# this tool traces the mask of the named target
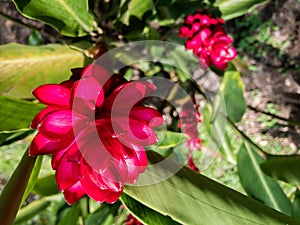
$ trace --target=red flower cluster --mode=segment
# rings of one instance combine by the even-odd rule
[[[163,123],[163,118],[155,109],[143,106],[140,102],[156,89],[151,83],[143,81],[135,81],[129,82],[117,75],[110,75],[102,66],[90,65],[84,69],[74,69],[71,79],[58,84],[48,84],[40,86],[33,91],[33,95],[42,103],[48,106],[33,119],[31,127],[39,130],[31,145],[30,150],[30,156],[52,154],[52,166],[56,173],[56,181],[68,204],[73,204],[86,194],[97,202],[104,202],[113,203],[118,199],[122,192],[125,183],[134,183],[138,178],[139,174],[145,172],[148,161],[144,146],[156,143],[157,138],[153,129]]]
[[[224,23],[225,23],[223,19],[219,18],[215,18],[203,11],[199,11],[193,15],[187,16],[184,24],[181,28],[178,36],[186,39],[186,48],[193,50],[195,55],[199,56],[202,66],[205,67],[212,65],[219,69],[223,70],[227,68],[228,62],[232,60],[236,57],[237,53],[235,48],[231,47],[232,40],[226,33],[223,27]]]

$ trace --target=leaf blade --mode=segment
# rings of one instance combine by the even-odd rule
[[[254,150],[250,148],[249,144],[246,143],[241,146],[240,151],[238,154],[238,173],[242,184],[247,193],[252,197],[259,200],[265,204],[271,207],[288,215],[292,214],[291,213],[291,203],[282,190],[276,181],[269,177],[264,174],[260,168],[260,164],[263,160]]]
[[[268,175],[276,179],[278,179],[289,183],[293,183],[297,185],[300,185],[300,155],[293,155],[281,156],[269,155],[266,160],[266,161],[261,164],[261,169]]]
[[[170,217],[162,215],[159,213],[145,206],[124,193],[123,193],[120,199],[122,202],[131,213],[137,218],[145,224],[152,225],[158,225],[156,224],[164,225],[168,225],[173,224],[171,225],[180,224],[175,221],[170,218]]]
[[[86,59],[83,54],[75,50],[73,50],[65,46],[57,44],[50,44],[42,46],[29,46],[13,43],[0,46],[0,94],[13,97],[24,98],[33,98],[31,91],[36,87],[42,84],[49,83],[57,83],[62,81],[68,79],[71,74],[70,68],[81,67],[86,64]]]
[[[223,78],[220,88],[221,93],[223,98],[224,98],[227,116],[234,122],[239,122],[241,119],[247,108],[246,101],[244,97],[244,84],[242,80],[241,79],[239,72],[235,71],[226,71]]]
[[[42,109],[45,107],[42,105],[26,101],[11,98],[3,96],[0,95],[0,130],[3,131],[11,131],[23,129],[28,129],[30,128],[30,124],[35,115]]]
[[[216,1],[215,6],[219,7],[219,8],[222,13],[222,18],[226,20],[229,20],[240,16],[245,14],[253,7],[258,4],[261,4],[267,1],[268,0],[221,0],[217,2]]]
[[[75,37],[79,37],[84,36],[92,32],[93,28],[94,18],[92,14],[88,10],[88,1],[86,0],[81,1],[71,0],[54,0],[50,1],[44,0],[30,0],[26,1],[18,0],[13,0],[13,1],[18,9],[24,16],[41,21],[53,27],[57,30],[62,34],[68,36]]]
[[[241,222],[244,224],[281,224],[286,223],[295,224],[300,224],[299,222],[235,191],[207,178],[200,174],[194,172],[187,168],[183,168],[174,175],[156,184],[143,186],[126,186],[124,192],[131,197],[140,202],[144,205],[164,215],[167,215],[177,222],[184,224],[241,224]],[[157,170],[158,173],[154,173],[150,176],[146,174],[141,175],[138,182],[142,179],[152,180],[160,179],[163,173],[168,173],[177,167],[181,167],[181,165],[169,161],[165,167]],[[152,152],[148,152],[151,163],[154,164],[164,159]]]

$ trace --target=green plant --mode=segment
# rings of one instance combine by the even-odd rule
[[[53,1],[37,0],[14,0],[15,5],[24,16],[42,21],[60,32],[59,43],[33,46],[41,43],[41,36],[33,30],[29,40],[32,45],[9,44],[0,46],[0,145],[7,145],[27,137],[33,143],[25,150],[13,154],[24,155],[14,163],[15,168],[0,194],[0,216],[2,225],[9,225],[13,223],[31,223],[37,220],[41,223],[54,223],[59,225],[88,224],[122,224],[129,211],[145,224],[298,224],[298,191],[291,200],[283,191],[276,179],[283,180],[297,186],[299,181],[299,156],[270,155],[237,127],[247,109],[244,93],[245,86],[240,73],[231,61],[236,54],[230,46],[231,40],[223,29],[223,21],[219,19],[218,26],[214,27],[218,16],[228,19],[242,15],[255,5],[266,0],[237,1],[233,0],[209,1],[157,0],[94,1],[60,0]],[[193,31],[192,37],[197,39],[196,45],[205,45],[204,50],[196,46],[192,48],[194,52],[200,51],[205,61],[214,60],[212,70],[219,76],[220,86],[217,93],[212,93],[204,87],[198,85],[193,79],[194,72],[199,70],[199,59],[184,49],[182,40],[178,40],[179,24],[190,14],[194,14],[192,24],[187,20],[187,43],[192,44],[188,32]],[[227,171],[211,175],[210,171],[200,172],[204,154],[195,151],[200,145],[198,126],[201,119],[196,99],[200,94],[203,100],[201,136],[203,140],[202,147],[213,153],[208,164],[215,163],[212,167],[217,168],[219,161]],[[166,119],[164,126],[155,129],[160,141],[148,147],[147,156],[143,147],[157,140],[153,129],[161,123],[161,117],[157,111],[163,113]],[[233,56],[220,66],[218,59],[226,50]],[[239,177],[244,190],[239,193],[225,185],[236,185]],[[257,36],[255,40],[248,38],[248,44],[269,40],[268,32],[266,36]],[[146,107],[141,101],[153,92],[156,98],[145,101]],[[54,171],[50,169],[50,159],[39,155],[51,154]],[[204,175],[219,177],[223,185]],[[199,19],[194,13],[199,9],[203,10]],[[40,102],[34,101],[31,93],[32,89]],[[107,157],[107,149],[117,160]],[[269,110],[276,113],[274,106],[270,105]],[[30,192],[38,199],[29,199]],[[64,197],[75,201],[66,203]],[[254,27],[251,22],[245,21],[246,25]],[[34,127],[38,134],[32,135]],[[137,185],[129,185],[135,183],[140,173]],[[107,79],[107,84],[99,82]],[[204,37],[198,38],[201,31]],[[208,20],[211,26],[205,26]],[[277,165],[283,165],[283,171]],[[132,106],[129,111],[122,112]],[[256,25],[260,22],[253,20]]]

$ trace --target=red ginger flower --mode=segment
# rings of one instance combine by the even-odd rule
[[[192,15],[187,16],[184,24],[181,28],[178,36],[186,39],[186,48],[193,50],[195,55],[199,56],[202,67],[207,67],[213,65],[217,68],[223,70],[227,68],[228,62],[234,59],[237,54],[236,49],[229,45],[232,44],[232,40],[226,33],[223,27],[224,23],[225,23],[223,19],[219,18],[215,18],[204,12],[200,11]]]
[[[52,166],[56,173],[55,177],[59,188],[63,193],[68,204],[73,204],[86,194],[97,202],[104,202],[113,203],[118,199],[122,192],[125,183],[135,183],[140,173],[143,173],[146,169],[148,161],[144,146],[154,144],[157,140],[153,128],[163,123],[162,117],[155,109],[143,106],[140,101],[149,95],[155,88],[151,83],[144,81],[136,81],[128,82],[122,77],[115,75],[111,76],[102,66],[90,65],[84,69],[74,69],[71,79],[58,84],[48,84],[40,86],[33,91],[33,95],[42,103],[48,105],[32,121],[31,127],[39,130],[30,147],[30,156],[52,154]]]

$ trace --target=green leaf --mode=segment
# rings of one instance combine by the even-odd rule
[[[248,143],[246,143],[241,146],[238,156],[238,173],[242,184],[248,195],[258,200],[271,207],[288,215],[291,215],[292,210],[290,201],[284,193],[278,183],[273,179],[264,174],[262,170],[260,169],[260,165],[264,160],[250,147]]]
[[[222,18],[226,20],[232,19],[243,15],[247,13],[252,7],[258,4],[259,4],[269,1],[267,0],[220,0],[215,3],[215,6],[219,8],[222,14]]]
[[[256,201],[214,181],[185,167],[181,169],[176,173],[168,178],[161,181],[161,177],[174,173],[174,170],[181,168],[181,165],[171,161],[166,161],[163,167],[156,165],[154,172],[149,171],[149,167],[146,173],[141,175],[136,186],[126,186],[124,192],[135,200],[165,216],[169,216],[175,221],[182,224],[196,225],[219,224],[241,224],[246,225],[269,224],[275,225],[290,224],[300,224],[300,223],[293,219]],[[149,159],[152,164],[156,164],[164,159],[153,152],[149,151]],[[143,181],[148,183],[152,181],[156,183],[151,185],[143,185]]]
[[[115,224],[114,222],[121,204],[120,202],[116,202],[116,203],[112,205],[110,204],[102,204],[100,208],[85,218],[85,224],[88,225],[96,225],[94,224],[108,225]]]
[[[39,31],[35,30],[33,30],[28,39],[29,45],[31,45],[35,46],[42,45],[43,41],[42,35],[41,35]]]
[[[79,220],[80,212],[79,204],[75,204],[69,207],[68,211],[64,217],[62,218],[58,224],[59,225],[72,225],[77,224],[78,218]]]
[[[44,177],[37,180],[35,185],[33,189],[33,192],[41,196],[48,196],[53,195],[59,193],[59,190],[56,182],[55,177],[54,175],[51,175]]]
[[[52,44],[41,46],[29,46],[13,43],[0,46],[0,94],[20,98],[31,98],[33,97],[31,93],[33,89],[42,84],[49,83],[58,83],[69,78],[71,74],[70,68],[81,67],[86,64],[86,59],[83,54],[75,50],[73,50],[65,46],[57,44]]]
[[[168,156],[173,153],[175,157],[179,155],[177,154],[180,153],[180,155],[184,152],[180,150],[176,150],[176,148],[175,147],[180,145],[181,143],[185,142],[188,138],[188,136],[186,134],[182,133],[174,132],[166,130],[168,131],[162,131],[156,131],[156,133],[158,137],[158,142],[154,145],[152,145],[145,148],[148,150],[152,150],[158,153],[163,156]]]
[[[32,170],[31,175],[29,179],[23,196],[21,202],[21,206],[25,200],[28,196],[34,187],[36,183],[41,167],[43,159],[43,156],[38,156],[36,160],[35,164]]]
[[[260,165],[262,170],[268,175],[276,179],[282,180],[289,183],[293,183],[297,185],[300,185],[300,155],[296,155],[278,156],[272,155],[267,157],[266,161],[265,161]]]
[[[165,216],[157,212],[152,209],[147,207],[139,202],[130,197],[124,193],[123,193],[120,199],[122,202],[131,213],[137,218],[145,224],[152,225],[158,225],[156,224],[163,225],[168,225],[173,224],[171,225],[179,224],[179,223],[173,220],[168,216]]]
[[[35,163],[36,157],[29,157],[28,150],[26,150],[21,160],[8,182],[4,187],[1,193],[0,198],[0,216],[2,225],[11,225],[13,222],[19,209],[21,201],[33,168]]]
[[[222,14],[222,16],[225,20],[229,20],[243,15],[245,14],[255,6],[262,3],[269,1],[267,0],[220,0],[215,3],[215,6],[219,7],[220,10]]]
[[[215,108],[214,113],[215,115],[213,119],[211,113],[212,110],[208,104],[206,105],[202,111],[203,119],[204,132],[205,132],[207,137],[206,138],[207,146],[215,152],[219,152],[219,150],[227,161],[233,164],[236,164],[236,158],[234,152],[234,148],[232,147],[231,140],[228,135],[225,129],[226,125],[226,121],[225,121],[223,116],[220,116],[219,112],[224,110],[224,102],[219,99],[215,100]],[[218,94],[217,98],[220,96]]]
[[[51,203],[52,202],[48,199],[43,198],[32,202],[28,205],[21,209],[20,210],[17,215],[16,219],[14,222],[14,224],[19,224],[35,216],[39,213],[47,208]]]
[[[236,71],[227,71],[224,75],[220,88],[221,93],[223,96],[225,102],[226,112],[228,117],[234,122],[239,122],[241,119],[246,110],[247,104],[246,106],[246,101],[244,97],[244,86],[243,82],[240,77],[240,74]]]
[[[122,15],[121,20],[125,25],[129,25],[130,21],[130,17],[133,16],[139,19],[140,20],[142,20],[143,15],[147,12],[152,10],[153,8],[153,4],[152,0],[129,0],[131,1],[126,1],[124,4],[127,8],[124,14]]]
[[[49,1],[45,0],[13,0],[13,1],[18,9],[24,16],[41,21],[53,27],[57,30],[62,34],[68,36],[75,37],[79,37],[84,36],[92,32],[94,28],[94,16],[89,12],[88,5],[88,0],[53,0]]]
[[[293,203],[293,207],[292,216],[297,219],[300,220],[300,193],[299,189],[297,189],[295,195]]]
[[[160,131],[156,132],[157,135],[159,140],[157,144],[153,145],[155,148],[164,149],[169,149],[176,146],[185,141],[189,138],[188,137],[186,134],[182,133],[175,132],[169,131]]]
[[[0,146],[8,145],[13,143],[19,140],[23,139],[34,132],[34,130],[30,129],[26,130],[16,131],[0,131]]]
[[[8,131],[24,129],[29,129],[31,121],[38,112],[44,108],[44,106],[42,105],[26,101],[14,99],[8,97],[0,96],[0,130],[4,131]]]

